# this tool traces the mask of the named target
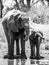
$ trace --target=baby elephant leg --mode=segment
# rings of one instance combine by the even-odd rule
[[[36,58],[38,59],[45,58],[41,56],[40,55],[40,47],[41,41],[42,41],[40,36],[37,35],[36,38]]]

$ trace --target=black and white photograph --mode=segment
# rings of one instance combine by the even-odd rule
[[[0,65],[49,65],[49,0],[0,0]]]

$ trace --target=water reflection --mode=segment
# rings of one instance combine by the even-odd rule
[[[32,65],[45,65],[45,64],[49,65],[49,60],[43,60],[45,59],[41,60],[32,60],[34,59],[30,60],[31,64]]]
[[[33,59],[30,60],[31,64],[35,64],[35,60],[31,60]]]
[[[40,65],[40,61],[36,61],[36,64]]]
[[[45,65],[45,64],[49,65],[49,60],[40,60],[28,59],[15,59],[13,60],[8,60],[8,64],[6,65],[29,65],[27,64],[32,65]]]
[[[14,65],[14,60],[8,60],[8,65]]]
[[[15,59],[15,65],[20,65],[20,59]]]
[[[26,59],[21,59],[21,65],[25,65],[26,61]]]
[[[9,60],[8,58],[8,64],[6,65],[25,65],[26,59],[19,59]]]

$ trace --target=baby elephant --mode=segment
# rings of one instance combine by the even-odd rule
[[[32,32],[32,34],[30,35],[29,40],[30,40],[30,46],[31,46],[31,56],[30,56],[30,59],[40,59],[45,57],[40,56],[40,45],[42,40],[42,36],[44,35],[41,32],[38,32],[38,33],[34,31],[34,32]],[[35,50],[35,47],[36,47],[36,50]],[[38,33],[40,33],[38,34]],[[39,34],[41,34],[39,35]],[[41,35],[41,36],[40,36]]]

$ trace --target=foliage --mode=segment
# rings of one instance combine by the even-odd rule
[[[32,5],[29,12],[28,13],[31,18],[31,19],[36,21],[36,19],[38,23],[40,21],[42,23],[47,23],[45,24],[49,23],[49,7],[41,3],[38,7],[34,5]]]

